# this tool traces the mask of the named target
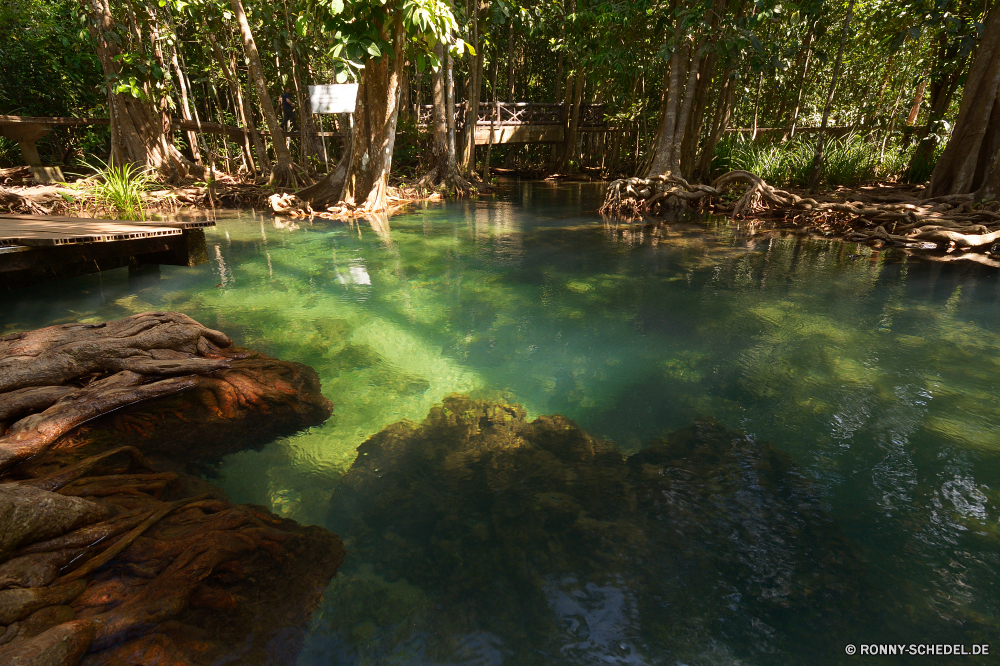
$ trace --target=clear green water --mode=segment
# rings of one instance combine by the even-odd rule
[[[593,214],[602,194],[598,186],[525,184],[510,187],[494,199],[434,205],[391,220],[390,233],[332,222],[282,222],[251,212],[223,216],[208,236],[210,263],[194,269],[163,267],[159,276],[129,279],[125,269],[6,294],[0,306],[0,334],[68,321],[99,321],[148,310],[178,309],[252,347],[315,367],[336,410],[328,424],[224,461],[218,481],[234,501],[258,503],[305,523],[330,524],[330,497],[362,441],[398,420],[422,421],[431,407],[453,392],[523,404],[530,417],[558,412],[631,455],[655,437],[706,416],[775,445],[797,464],[863,566],[847,582],[863,596],[812,619],[728,630],[723,621],[734,605],[724,594],[686,604],[637,605],[614,571],[600,584],[567,577],[549,589],[547,602],[523,600],[523,622],[555,614],[560,631],[541,642],[481,612],[461,623],[443,619],[436,590],[420,588],[420,579],[382,573],[351,550],[339,582],[330,588],[300,664],[517,664],[521,663],[708,664],[870,663],[843,653],[847,643],[989,643],[1000,654],[1000,523],[1000,273],[984,266],[920,263],[834,242],[754,236],[723,221],[676,224],[668,230],[620,233]]]

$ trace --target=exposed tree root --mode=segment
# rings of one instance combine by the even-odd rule
[[[449,169],[445,167],[435,167],[417,181],[414,185],[417,189],[428,189],[440,191],[461,198],[478,193],[477,187],[467,180],[455,169]]]
[[[333,407],[320,396],[316,374],[306,367],[277,361],[234,347],[227,335],[207,328],[181,313],[145,313],[102,324],[68,324],[0,337],[0,473],[43,452],[84,423],[136,403],[165,398],[183,391],[210,409],[202,430],[243,419],[245,443],[255,438],[253,430],[269,431],[265,421],[279,416],[287,422],[306,424],[324,421]],[[169,436],[174,448],[187,444],[190,432]],[[133,422],[128,427],[144,435],[147,427]],[[120,434],[114,437],[117,445],[127,443]],[[166,407],[163,419],[173,413]],[[258,419],[255,410],[266,415]]]
[[[49,207],[45,207],[31,197],[27,197],[6,188],[0,187],[0,211],[22,214],[47,215],[60,212],[60,202],[57,197],[51,201]]]
[[[310,182],[304,169],[293,163],[276,163],[272,168],[268,183],[273,187],[282,187],[297,188]]]
[[[230,505],[221,491],[182,471],[185,465],[257,445],[324,421],[332,410],[312,369],[233,347],[230,338],[178,313],[147,313],[103,324],[69,324],[0,337],[0,664],[44,666],[116,666],[131,664],[285,663],[299,652],[310,613],[345,555],[340,539],[319,527],[304,528],[256,507]]]
[[[698,207],[729,215],[733,218],[759,217],[784,220],[798,226],[814,225],[838,229],[847,241],[868,243],[877,246],[926,247],[932,245],[940,250],[989,248],[1000,241],[1000,213],[973,205],[973,195],[949,195],[925,199],[901,195],[889,197],[854,196],[852,201],[822,201],[770,186],[760,177],[746,171],[732,171],[718,178],[711,186],[691,183],[670,173],[646,179],[634,178],[615,180],[609,186],[601,213],[634,217],[663,214],[668,211],[692,207]],[[727,203],[725,197],[727,191],[741,186],[745,188],[735,202]]]

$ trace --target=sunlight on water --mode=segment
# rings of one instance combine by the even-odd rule
[[[738,663],[852,663],[842,652],[846,643],[988,642],[999,637],[996,576],[1000,552],[1000,276],[986,267],[923,263],[834,242],[760,234],[723,220],[650,227],[605,224],[594,213],[602,192],[598,186],[527,184],[508,187],[498,198],[430,205],[390,220],[391,232],[377,233],[367,225],[282,220],[250,211],[220,215],[218,228],[207,231],[209,263],[194,269],[163,266],[158,274],[129,277],[124,269],[5,295],[0,314],[0,334],[68,321],[100,321],[149,310],[177,309],[230,334],[237,343],[315,367],[336,410],[327,424],[224,460],[217,479],[234,501],[259,503],[296,520],[335,527],[346,539],[349,561],[330,589],[301,664]],[[650,441],[705,416],[746,435],[748,451],[769,441],[802,472],[773,487],[751,479],[761,460],[734,462],[722,480],[695,464],[663,491],[668,513],[631,497],[650,477],[593,486],[603,504],[631,506],[629,516],[596,516],[563,478],[627,478],[623,469],[582,458],[562,471],[496,458],[497,469],[542,470],[532,486],[491,485],[545,518],[545,532],[502,532],[503,507],[483,508],[489,495],[461,484],[495,468],[443,453],[437,468],[388,457],[370,497],[380,497],[407,483],[403,503],[443,493],[431,514],[464,527],[426,540],[444,523],[427,523],[424,537],[382,515],[355,524],[333,510],[361,443],[397,421],[419,422],[452,393],[523,406],[528,418],[559,413],[629,456],[647,448]],[[487,580],[465,570],[469,558],[492,562],[496,549],[530,563],[520,574],[497,573],[517,589],[488,608]],[[822,514],[847,555],[815,573],[835,580],[814,588],[798,579],[819,561],[806,552],[841,552],[797,537]],[[583,533],[560,532],[569,515],[595,533],[647,535],[614,546],[597,561],[559,558],[591,543]],[[643,541],[659,519],[673,526],[670,558]],[[392,549],[457,573],[414,572],[379,552]],[[729,548],[734,558],[703,565],[699,549]],[[765,570],[785,577],[749,591],[741,586]],[[455,487],[438,488],[432,481],[456,473]],[[714,541],[714,531],[735,530],[733,540]],[[536,551],[553,560],[544,566],[534,561]],[[819,589],[838,591],[821,603]]]

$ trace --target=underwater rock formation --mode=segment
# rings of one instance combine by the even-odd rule
[[[419,425],[403,422],[390,426],[360,446],[357,459],[333,494],[329,525],[346,539],[354,569],[334,582],[335,602],[326,620],[358,651],[382,654],[397,649],[375,642],[404,642],[408,631],[449,625],[454,636],[492,635],[494,649],[513,653],[515,663],[640,663],[684,656],[684,649],[709,635],[729,639],[748,655],[776,651],[770,626],[802,624],[856,601],[852,582],[859,566],[822,512],[815,492],[786,456],[770,445],[703,419],[625,459],[610,443],[592,438],[564,416],[544,416],[528,423],[521,407],[450,396]],[[384,621],[366,610],[365,594],[412,600],[412,614]],[[458,648],[440,645],[440,658]]]
[[[62,326],[0,338],[0,435],[0,663],[45,666],[206,666],[217,663],[282,665],[295,662],[309,618],[346,554],[339,537],[321,528],[301,526],[258,507],[229,504],[223,492],[182,470],[193,460],[212,462],[225,454],[324,421],[333,407],[320,393],[318,377],[310,368],[232,347],[229,338],[177,313],[149,313],[98,326]]]

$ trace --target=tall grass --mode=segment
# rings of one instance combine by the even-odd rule
[[[146,220],[143,193],[148,190],[153,178],[150,168],[140,168],[132,164],[116,165],[98,160],[98,166],[89,165],[96,173],[92,188],[95,203],[121,219],[134,220]]]
[[[740,169],[750,171],[760,176],[770,184],[781,187],[807,187],[815,152],[815,137],[801,135],[785,142],[769,138],[752,141],[743,134],[734,133],[724,137],[717,146],[713,160],[713,171],[717,173]],[[880,160],[881,144],[871,135],[852,133],[840,138],[828,138],[824,150],[823,186],[831,188],[842,186],[852,187],[899,177],[905,168],[908,160],[907,151],[896,145],[888,146]]]

